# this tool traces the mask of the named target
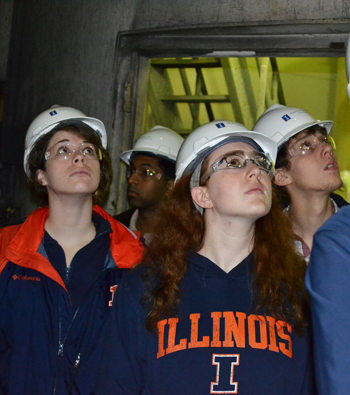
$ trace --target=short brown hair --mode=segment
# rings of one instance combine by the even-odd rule
[[[46,204],[48,203],[48,197],[47,188],[39,183],[37,177],[37,171],[41,170],[45,171],[46,165],[45,154],[48,148],[49,143],[54,134],[60,131],[65,131],[77,134],[83,137],[88,141],[100,149],[103,158],[100,161],[100,181],[99,186],[94,195],[94,203],[102,205],[106,201],[112,177],[112,169],[110,157],[108,151],[104,149],[100,138],[94,130],[83,122],[78,121],[74,121],[69,123],[61,123],[58,125],[48,133],[39,138],[34,145],[28,157],[28,164],[29,174],[27,178],[27,182],[31,190],[33,190],[37,197]]]

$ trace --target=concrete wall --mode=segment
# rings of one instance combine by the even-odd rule
[[[80,109],[89,115],[102,119],[108,130],[112,129],[115,111],[115,94],[118,83],[116,79],[115,60],[116,41],[118,32],[131,30],[168,29],[243,25],[285,21],[292,23],[338,23],[350,21],[350,9],[348,1],[340,0],[236,0],[56,0],[17,0],[12,7],[14,14],[5,102],[5,115],[1,157],[2,161],[18,167],[19,178],[23,173],[21,167],[25,131],[32,119],[39,113],[53,104],[69,105]],[[27,196],[22,194],[21,200],[26,200]]]
[[[0,1],[0,81],[5,81],[6,77],[7,65],[10,39],[11,27],[13,4],[12,0],[5,1]]]
[[[255,22],[278,21],[300,21],[311,20],[315,22],[319,20],[332,19],[345,19],[350,17],[350,6],[349,2],[341,0],[262,0],[258,1],[254,0],[220,0],[216,1],[210,0],[167,0],[161,1],[147,0],[140,3],[140,7],[136,15],[135,20],[134,28],[141,29],[171,27],[196,27],[199,25],[227,25],[239,22]]]

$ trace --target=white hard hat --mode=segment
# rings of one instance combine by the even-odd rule
[[[325,121],[316,120],[309,114],[305,111],[299,108],[286,106],[279,104],[275,104],[267,109],[260,117],[255,125],[254,124],[253,130],[261,133],[273,139],[278,145],[279,148],[292,137],[303,130],[316,125],[326,128],[328,135],[333,125],[333,122],[329,120]]]
[[[277,153],[277,144],[271,139],[263,134],[251,131],[239,123],[222,120],[214,120],[195,129],[186,139],[182,145],[177,158],[176,167],[176,181],[194,171],[201,161],[215,149],[226,139],[232,138],[245,138],[253,140],[262,150],[263,152],[268,154],[273,162],[275,162]]]
[[[135,152],[139,152],[150,153],[161,157],[167,160],[174,162],[176,161],[177,155],[181,145],[184,140],[179,134],[170,129],[166,127],[156,125],[149,131],[139,137],[134,146],[131,150],[126,151],[122,153],[120,157],[126,164],[130,165],[130,159],[131,155]]]
[[[29,175],[28,163],[28,157],[36,141],[42,136],[48,133],[60,123],[69,120],[81,121],[90,127],[97,133],[101,140],[102,145],[106,150],[107,146],[107,134],[103,122],[94,118],[88,117],[82,112],[76,109],[70,107],[66,107],[55,105],[38,115],[32,122],[27,130],[25,142],[24,165],[24,169],[27,175]]]

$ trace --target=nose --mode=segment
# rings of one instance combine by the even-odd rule
[[[261,173],[262,170],[258,167],[252,159],[247,159],[246,164],[248,175],[248,177],[254,177],[254,176],[258,178],[260,177]]]
[[[132,173],[127,180],[128,184],[137,184],[139,179],[137,172],[138,171],[136,171]]]
[[[320,143],[321,149],[321,155],[326,156],[326,155],[330,155],[334,152],[332,146],[330,144],[324,143]]]
[[[84,155],[78,150],[73,153],[73,162],[74,164],[78,164],[80,162],[86,164],[86,159]]]

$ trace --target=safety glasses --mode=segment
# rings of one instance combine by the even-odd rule
[[[94,145],[88,142],[84,142],[80,144],[76,144],[69,142],[59,142],[53,146],[54,147],[49,148],[45,154],[45,161],[52,160],[63,160],[72,159],[75,155],[79,154],[83,155],[86,160],[102,160],[102,155],[101,150]]]
[[[248,162],[252,163],[257,167],[267,173],[270,179],[272,179],[274,175],[274,165],[269,155],[261,152],[251,151],[244,151],[240,150],[229,153],[217,160],[211,165],[212,171],[207,174],[204,178],[202,183],[204,184],[209,178],[212,174],[220,170],[233,170],[238,171],[246,167]]]
[[[336,150],[336,145],[334,139],[330,136],[325,136],[321,134],[319,135],[308,135],[301,139],[302,140],[298,139],[292,147],[288,149],[289,154],[293,157],[303,155],[309,155],[313,153],[318,147],[322,143],[327,144],[331,146],[332,150]]]
[[[129,166],[126,175],[127,179],[129,179],[132,175],[136,173],[138,177],[145,181],[157,180],[161,179],[163,173],[157,172],[155,170],[148,166],[142,165],[137,168]]]

